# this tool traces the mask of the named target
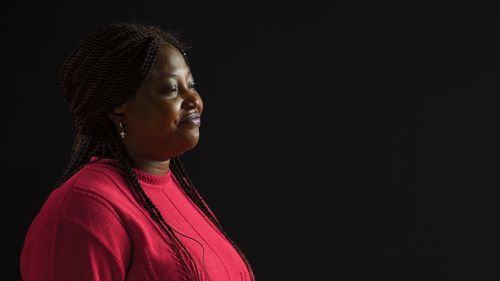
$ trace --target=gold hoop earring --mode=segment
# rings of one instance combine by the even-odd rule
[[[120,134],[122,139],[124,139],[126,135],[126,134],[121,121],[120,120],[119,125],[121,130]]]

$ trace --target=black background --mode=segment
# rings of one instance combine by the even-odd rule
[[[57,91],[59,69],[65,57],[90,30],[105,23],[133,20],[179,31],[192,47],[188,54],[205,107],[199,145],[184,156],[184,161],[195,183],[232,238],[247,255],[259,280],[498,280],[500,276],[500,210],[497,98],[498,35],[495,9],[453,3],[406,8],[379,4],[319,5],[312,2],[279,5],[268,2],[229,3],[156,1],[136,3],[84,1],[55,4],[1,1],[2,64],[1,125],[3,243],[7,260],[1,279],[19,280],[19,254],[27,228],[66,165],[74,135],[67,107]]]

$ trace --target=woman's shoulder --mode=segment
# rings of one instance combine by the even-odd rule
[[[108,165],[100,163],[89,163],[82,168],[60,186],[52,191],[35,217],[30,227],[28,234],[31,233],[35,236],[45,231],[53,231],[67,225],[74,225],[80,228],[89,231],[104,231],[108,230],[121,231],[125,234],[124,214],[130,206],[130,200],[128,195],[126,195],[120,186],[120,171]]]
[[[61,185],[52,192],[46,201],[44,205],[50,205],[59,209],[59,216],[70,218],[74,216],[81,217],[79,214],[86,213],[90,214],[93,213],[98,216],[107,213],[116,213],[117,209],[124,200],[128,200],[127,190],[124,176],[119,168],[109,163],[98,161],[100,162],[89,162]]]
[[[69,251],[73,251],[74,247],[85,250],[87,255],[91,251],[101,251],[106,254],[111,254],[117,261],[126,261],[130,251],[130,238],[128,226],[124,218],[123,211],[129,206],[122,206],[123,202],[127,202],[126,196],[119,192],[115,178],[119,172],[103,164],[88,163],[60,186],[51,192],[44,204],[33,220],[26,234],[22,255],[22,260],[28,269],[32,260],[41,259],[55,259],[57,254],[68,249],[63,256]],[[58,252],[50,251],[57,244]],[[60,245],[69,245],[73,248],[66,248]]]
[[[68,201],[65,205],[70,208],[74,209],[74,205],[84,201],[91,200],[114,211],[120,209],[132,200],[132,195],[126,181],[125,175],[112,159],[106,159],[95,162],[89,162],[84,166],[64,184],[60,188],[67,190],[68,194],[66,201]],[[87,201],[85,204],[89,204]]]

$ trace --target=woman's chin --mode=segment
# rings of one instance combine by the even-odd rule
[[[193,138],[186,139],[186,140],[182,142],[182,145],[178,145],[176,150],[174,151],[170,150],[170,153],[171,157],[176,157],[181,155],[195,148],[198,143],[199,138],[197,137],[191,137]]]

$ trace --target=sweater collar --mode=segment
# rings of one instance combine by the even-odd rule
[[[170,181],[171,177],[171,173],[170,168],[165,175],[158,175],[149,173],[137,168],[132,168],[136,175],[139,181],[146,184],[155,186],[162,185]],[[93,163],[105,164],[113,166],[117,168],[123,172],[118,160],[110,158],[100,158],[96,156],[93,156],[90,158],[90,162]]]

